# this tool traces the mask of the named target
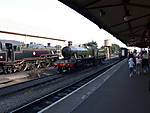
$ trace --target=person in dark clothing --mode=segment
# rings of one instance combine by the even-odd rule
[[[148,55],[146,51],[145,51],[142,56],[142,64],[143,72],[146,73],[147,72],[149,68],[148,59]]]
[[[130,53],[129,54],[128,59],[135,57],[134,56],[132,52]]]

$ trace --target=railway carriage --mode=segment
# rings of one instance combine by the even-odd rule
[[[119,56],[120,60],[121,60],[128,57],[128,49],[126,48],[120,48],[119,51]]]

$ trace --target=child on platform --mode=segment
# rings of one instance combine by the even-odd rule
[[[128,62],[130,74],[129,76],[131,77],[133,74],[135,63],[133,62],[133,58],[130,58]]]

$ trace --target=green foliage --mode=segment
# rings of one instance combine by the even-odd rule
[[[93,55],[94,53],[93,49],[98,47],[98,45],[96,41],[93,41],[83,44],[86,49],[87,47],[89,54]]]
[[[83,44],[85,48],[87,48],[90,54],[93,54],[93,49],[98,47],[98,45],[96,41],[93,41]],[[117,51],[119,50],[120,46],[116,44],[112,44],[112,46],[110,48],[110,54],[112,54]],[[103,54],[103,56],[105,52],[105,48],[104,46],[100,46],[102,47],[98,49],[100,50],[104,50],[103,52],[99,52],[98,54]]]
[[[116,44],[112,44],[112,46],[110,48],[110,53],[113,54],[114,52],[119,50],[120,46]]]
[[[100,49],[105,49],[105,47],[103,46],[101,46]]]
[[[96,41],[93,41],[83,44],[85,48],[88,48],[86,49],[91,48],[97,48],[98,46],[97,42]]]

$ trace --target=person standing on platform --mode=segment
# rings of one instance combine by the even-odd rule
[[[150,67],[150,48],[148,48],[148,59],[149,69]]]
[[[136,56],[136,74],[139,75],[140,75],[142,71],[141,72],[142,68],[141,69],[142,64],[141,66],[142,61],[140,57],[138,56]]]
[[[133,53],[131,52],[129,52],[128,59],[133,58]]]
[[[142,65],[143,71],[144,73],[148,72],[149,67],[148,60],[148,56],[147,51],[144,51],[144,54],[142,56]]]
[[[134,69],[135,63],[133,62],[133,58],[130,58],[128,61],[129,68],[130,74],[129,76],[131,76],[129,77],[133,76]]]

